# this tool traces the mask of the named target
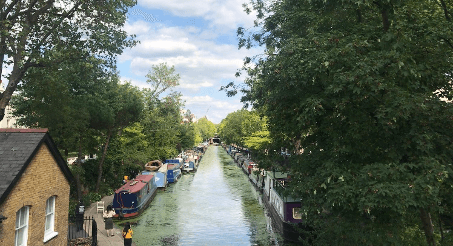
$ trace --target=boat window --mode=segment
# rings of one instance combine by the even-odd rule
[[[302,209],[300,208],[293,208],[293,219],[302,219],[300,210]]]

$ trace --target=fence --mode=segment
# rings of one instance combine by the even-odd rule
[[[68,220],[69,224],[68,229],[68,245],[71,246],[80,245],[84,245],[97,246],[97,225],[94,217],[89,217],[77,218],[76,216],[70,215]]]

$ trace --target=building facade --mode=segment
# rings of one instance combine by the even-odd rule
[[[65,162],[59,153],[49,135],[45,129],[0,129],[0,214],[6,218],[1,222],[0,239],[0,245],[67,245],[68,219],[70,184],[73,178]]]

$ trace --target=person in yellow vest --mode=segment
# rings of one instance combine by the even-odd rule
[[[124,240],[124,246],[131,246],[132,244],[132,236],[133,232],[130,226],[130,224],[128,221],[125,225],[125,226],[122,233]]]

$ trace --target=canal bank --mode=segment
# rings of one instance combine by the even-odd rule
[[[275,245],[277,240],[273,234],[269,218],[263,205],[260,201],[260,194],[256,191],[247,178],[222,148],[218,146],[210,146],[204,156],[196,173],[185,174],[174,184],[170,184],[166,190],[158,191],[155,198],[141,216],[131,221],[134,226],[134,241],[137,246],[154,245]]]
[[[114,236],[107,235],[105,228],[105,224],[103,218],[102,213],[97,211],[97,202],[91,204],[89,208],[85,212],[85,216],[94,218],[96,222],[97,226],[97,240],[99,246],[124,246],[124,240],[122,236],[122,227],[115,225],[113,231]],[[113,195],[109,195],[111,196],[106,196],[101,199],[101,201],[104,201],[104,204],[111,204],[113,199]],[[134,241],[131,246],[137,246]]]

